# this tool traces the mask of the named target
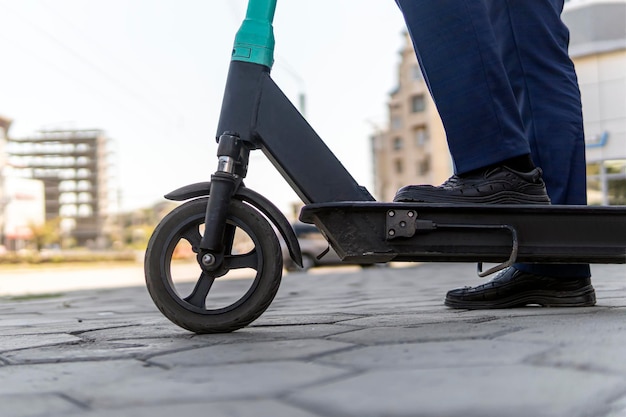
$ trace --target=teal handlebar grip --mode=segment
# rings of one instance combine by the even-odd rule
[[[231,59],[234,60],[260,64],[271,68],[274,60],[274,50],[275,42],[272,24],[276,7],[277,0],[249,0],[245,19],[242,24],[236,35]]]

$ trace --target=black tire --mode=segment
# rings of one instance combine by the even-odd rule
[[[176,249],[190,244],[195,255],[200,242],[208,198],[201,198],[184,203],[175,209],[160,222],[152,235],[147,248],[144,266],[147,288],[155,304],[168,319],[181,327],[196,333],[217,333],[230,332],[246,326],[256,319],[267,309],[278,290],[282,273],[282,258],[279,242],[270,224],[258,211],[238,200],[232,200],[226,224],[235,237],[227,246],[223,265],[219,270],[209,273],[202,271],[194,256],[195,268],[192,263],[185,264],[187,269],[196,270],[194,287],[189,294],[188,283],[178,283],[172,257]],[[251,279],[239,282],[222,280],[231,270],[250,269]],[[243,254],[238,254],[234,250],[239,237],[243,238],[251,249]],[[212,296],[218,282],[224,282],[228,288],[226,294]],[[237,294],[232,302],[233,286],[247,287],[241,297]]]

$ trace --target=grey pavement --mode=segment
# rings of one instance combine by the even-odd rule
[[[474,274],[474,264],[424,264],[403,268],[335,268],[322,274],[286,273],[278,295],[266,313],[252,325],[230,334],[196,335],[175,326],[157,311],[143,286],[69,291],[37,297],[0,297],[0,417],[77,416],[171,417],[187,415],[226,416],[317,417],[372,416],[476,417],[509,416],[626,417],[626,265],[594,265],[593,269],[598,301],[597,307],[573,309],[531,307],[492,311],[451,310],[441,305],[446,289],[483,282]],[[141,277],[139,265],[133,272]]]

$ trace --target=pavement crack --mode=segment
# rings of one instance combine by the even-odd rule
[[[79,330],[68,332],[68,334],[79,337],[84,334],[87,333],[99,331],[116,329],[134,327],[140,327],[140,325],[132,324],[128,325],[110,326],[89,329]]]
[[[154,362],[150,359],[143,359],[139,358],[139,360],[143,363],[145,368],[152,367],[157,368],[168,371],[172,369],[172,367],[160,363]]]
[[[59,397],[72,404],[83,410],[89,410],[90,408],[87,404],[67,394],[63,393],[57,393],[56,395]]]
[[[591,363],[577,363],[555,359],[551,359],[549,355],[559,350],[560,347],[555,347],[529,356],[521,361],[524,364],[541,368],[562,369],[567,369],[582,372],[586,372],[604,375],[611,375],[621,377],[623,377],[623,372],[619,371],[612,371],[605,367],[595,365]]]

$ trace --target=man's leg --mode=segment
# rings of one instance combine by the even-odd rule
[[[568,31],[559,19],[563,4],[562,0],[487,0],[491,21],[499,43],[502,58],[518,103],[535,162],[544,168],[546,182],[549,194],[554,204],[584,204],[586,200],[584,147],[580,96],[572,63],[567,55]],[[547,306],[590,306],[595,304],[595,292],[589,278],[589,265],[541,265],[519,264],[506,270],[489,282],[472,288],[464,288],[450,291],[446,297],[446,305],[459,308],[504,308],[535,304]]]
[[[586,172],[582,109],[578,84],[573,64],[568,55],[569,32],[560,17],[563,7],[563,0],[487,0],[490,17],[498,42],[501,56],[519,107],[525,129],[525,136],[529,139],[533,161],[541,167],[548,194],[553,204],[586,204]],[[535,274],[556,277],[581,278],[590,276],[589,265],[515,265],[518,269]]]
[[[402,11],[428,84],[445,128],[449,146],[455,165],[457,174],[462,174],[530,153],[517,103],[500,56],[499,46],[490,23],[488,11],[483,1],[469,0],[396,0]]]
[[[449,147],[455,166],[456,175],[440,187],[424,186],[406,186],[397,193],[395,201],[449,202],[491,204],[500,203],[549,204],[540,169],[536,169],[530,157],[530,148],[519,111],[517,102],[500,55],[500,46],[491,24],[487,6],[484,1],[468,0],[397,0],[405,19],[427,82],[445,127]]]
[[[502,199],[485,197],[485,189],[489,190],[500,181],[514,181],[517,188],[507,190],[508,194],[503,201],[539,202],[539,184],[543,189],[543,182],[507,169],[481,171],[477,174],[470,172],[482,167],[510,163],[515,154],[512,149],[522,150],[524,141],[528,145],[526,133],[532,123],[536,131],[532,137],[536,162],[546,163],[541,158],[562,147],[566,153],[569,149],[566,140],[552,148],[548,146],[537,149],[542,139],[536,126],[541,117],[524,106],[533,104],[523,77],[530,74],[516,74],[512,59],[518,51],[514,35],[503,41],[501,31],[515,34],[504,0],[492,3],[488,0],[472,2],[397,0],[405,16],[418,56],[446,129],[450,150],[456,163],[458,175],[440,187],[414,186],[399,191],[397,201],[432,201],[498,203]],[[489,282],[477,287],[450,291],[446,298],[446,305],[462,308],[502,308],[533,304],[552,306],[585,306],[595,304],[595,293],[583,266],[534,266],[530,273],[523,270],[527,265],[519,265],[520,269],[510,268]],[[584,174],[584,146],[569,156],[580,159],[579,151],[583,152],[582,166],[578,159],[568,177]],[[562,53],[568,47],[561,37],[556,41],[556,50]],[[552,29],[553,22],[542,21],[543,30]],[[520,141],[514,140],[505,133],[518,132]],[[565,113],[571,115],[576,113],[576,102]],[[520,191],[525,198],[517,201],[514,195]],[[534,39],[534,47],[546,39]],[[540,88],[533,88],[533,93],[542,93]],[[517,71],[524,61],[519,57]],[[555,175],[563,175],[563,167],[559,173],[557,168]],[[580,184],[574,195],[580,196]],[[558,196],[560,205],[566,203]],[[475,148],[472,143],[482,144]]]

